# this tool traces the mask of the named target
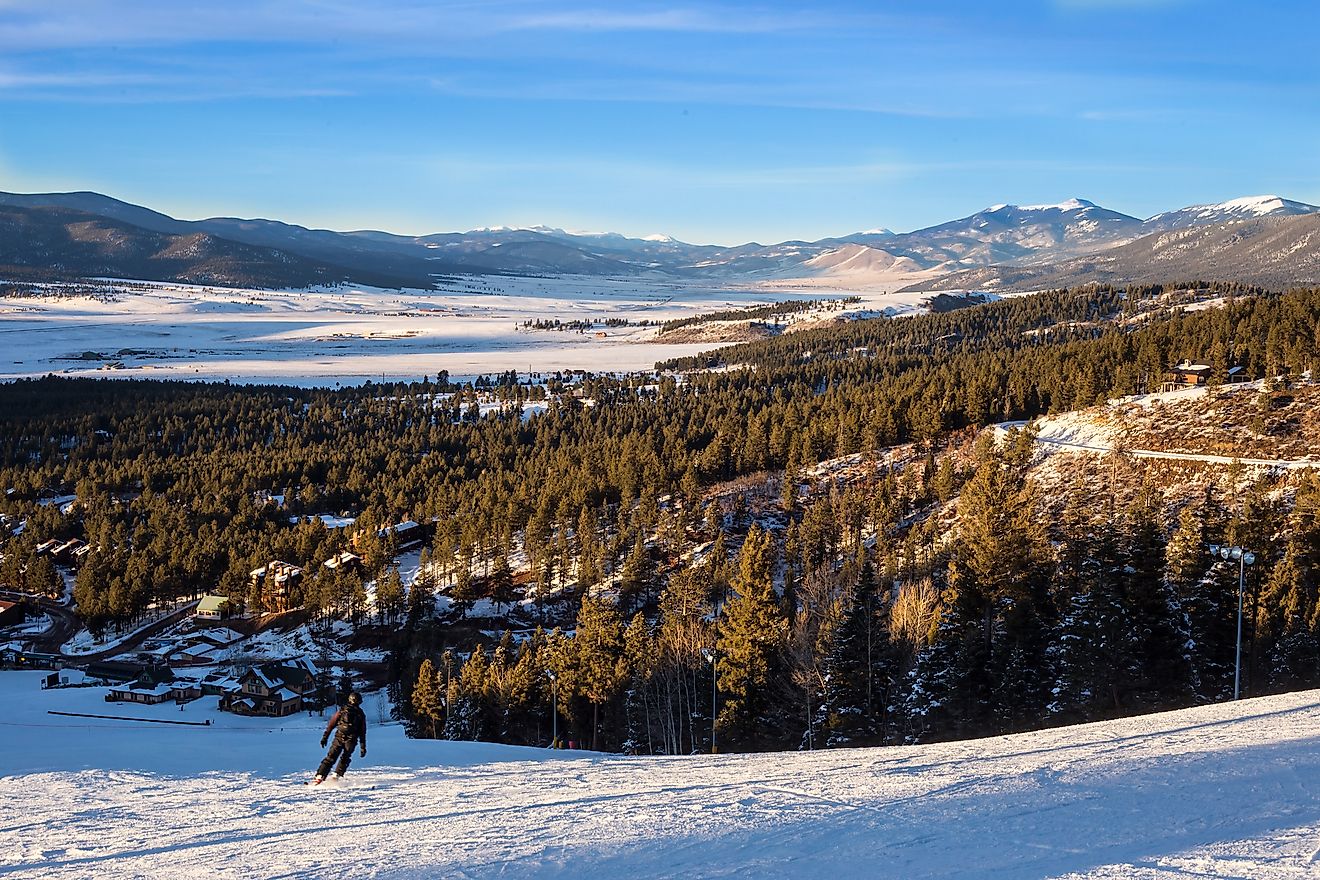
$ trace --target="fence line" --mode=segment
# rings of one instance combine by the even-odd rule
[[[211,726],[211,720],[201,722],[158,719],[136,718],[121,716],[115,716],[47,710],[49,715],[110,720],[189,726]]]

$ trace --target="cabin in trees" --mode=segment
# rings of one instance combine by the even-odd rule
[[[265,663],[251,668],[238,678],[238,689],[222,696],[220,708],[237,714],[281,717],[301,711],[305,704],[313,704],[317,686],[315,667],[303,657],[293,661]]]
[[[52,559],[57,562],[73,566],[81,563],[90,551],[89,545],[78,539],[71,539],[52,548],[48,552]]]
[[[323,564],[324,567],[333,571],[340,569],[352,569],[361,563],[361,557],[353,553],[347,551],[343,551],[328,559]]]
[[[1161,391],[1170,391],[1194,387],[1201,387],[1209,384],[1213,371],[1213,366],[1185,360],[1166,372],[1164,381],[1161,386]],[[1245,369],[1241,364],[1229,368],[1225,377],[1228,384],[1244,382],[1249,380]]]
[[[1184,388],[1199,387],[1206,385],[1210,378],[1213,368],[1209,365],[1193,363],[1185,360],[1168,371],[1161,386],[1161,391],[1172,391]]]
[[[293,587],[301,581],[303,574],[303,568],[282,561],[274,560],[266,565],[253,570],[250,574],[252,585],[260,590],[262,600],[268,610],[277,612],[290,610],[296,604],[293,600]]]
[[[411,520],[406,520],[397,524],[381,528],[376,531],[376,535],[382,542],[393,538],[395,549],[401,550],[421,545],[424,537],[422,528],[420,524]]]
[[[396,549],[402,550],[420,545],[423,539],[422,530],[420,524],[410,519],[381,530],[378,534],[383,540],[392,533]]]

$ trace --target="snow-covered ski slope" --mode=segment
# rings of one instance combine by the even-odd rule
[[[1111,722],[960,743],[792,754],[634,758],[405,739],[398,727],[373,725],[367,760],[357,760],[344,787],[298,785],[319,757],[317,719],[302,716],[275,722],[218,716],[209,697],[185,707],[123,707],[102,702],[99,689],[40,692],[36,673],[2,673],[0,682],[0,877],[341,878],[351,877],[746,878],[1247,878],[1320,878],[1320,692],[1314,691]],[[48,716],[47,709],[217,722],[211,727],[175,727]]]

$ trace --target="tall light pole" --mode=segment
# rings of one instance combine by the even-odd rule
[[[557,677],[553,671],[547,669],[546,674],[550,680],[552,685],[552,738],[551,749],[558,748],[557,726]]]
[[[1243,607],[1245,567],[1255,563],[1255,554],[1240,547],[1232,546],[1210,545],[1210,552],[1224,560],[1235,560],[1239,562],[1239,580],[1236,649],[1235,654],[1235,663],[1234,700],[1238,700],[1240,696],[1240,677]]]
[[[715,648],[702,648],[702,655],[710,665],[712,674],[711,729],[711,754],[717,754],[716,731],[716,712],[717,690],[716,663],[717,656]]]

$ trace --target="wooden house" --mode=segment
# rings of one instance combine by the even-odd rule
[[[406,520],[392,526],[378,530],[378,536],[383,540],[389,538],[392,534],[396,550],[407,549],[421,544],[423,539],[421,524],[411,520]]]
[[[1194,363],[1185,360],[1166,372],[1161,388],[1162,392],[1172,391],[1184,388],[1205,386],[1209,381],[1212,371],[1212,366]]]
[[[352,569],[362,562],[361,557],[353,553],[347,551],[343,551],[328,559],[323,564],[324,567],[331,570],[346,569]]]
[[[260,587],[263,600],[268,610],[280,612],[289,610],[298,604],[295,600],[294,588],[303,578],[303,568],[278,560],[273,561],[250,572],[251,584]]]
[[[85,546],[84,542],[78,539],[72,539],[54,548],[50,551],[50,555],[55,561],[68,564],[73,564],[78,557],[75,555],[81,548]]]
[[[110,688],[105,697],[106,702],[127,702],[151,705],[162,703],[172,699],[174,687],[170,684],[142,685],[135,682]]]
[[[130,702],[144,704],[158,704],[174,698],[175,678],[172,671],[167,667],[151,667],[143,670],[132,682],[111,687],[105,697],[106,702]]]
[[[238,689],[222,699],[221,708],[241,714],[281,717],[301,711],[305,704],[314,704],[317,687],[314,667],[306,660],[288,662],[272,662],[253,667],[238,678]]]

